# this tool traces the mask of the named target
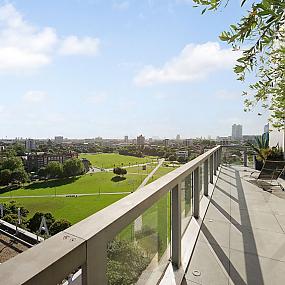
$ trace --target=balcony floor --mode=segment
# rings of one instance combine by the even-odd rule
[[[205,284],[213,285],[234,284],[240,285],[284,284],[285,268],[285,192],[275,187],[272,193],[264,191],[255,184],[254,178],[249,176],[253,169],[237,166],[222,166],[202,227],[188,268],[182,284],[186,285]]]

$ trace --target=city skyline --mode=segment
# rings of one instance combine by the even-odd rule
[[[203,15],[187,1],[142,1],[135,5],[133,1],[62,1],[52,4],[33,0],[28,2],[16,0],[11,3],[7,1],[0,1],[0,75],[1,90],[0,115],[0,137],[53,137],[57,134],[75,138],[102,136],[111,138],[124,136],[127,132],[130,137],[135,137],[142,132],[146,136],[175,137],[178,132],[184,137],[219,136],[227,135],[232,123],[236,122],[244,125],[244,133],[260,133],[267,122],[267,115],[257,116],[259,109],[249,113],[243,113],[243,99],[241,95],[244,85],[237,81],[232,70],[237,54],[228,46],[218,40],[218,35],[230,24],[239,18],[242,12],[237,8],[239,3],[231,3],[222,13]]]

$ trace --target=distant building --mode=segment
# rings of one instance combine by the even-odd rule
[[[221,145],[230,145],[231,143],[231,137],[225,136],[227,137],[222,137],[218,136],[217,139],[217,143]]]
[[[185,139],[183,142],[184,145],[188,147],[188,146],[192,146],[193,144],[193,140],[191,139]]]
[[[49,162],[55,161],[60,163],[64,163],[67,159],[74,158],[78,158],[78,154],[75,152],[70,152],[63,154],[50,154],[42,152],[32,154],[28,154],[25,162],[26,168],[29,171],[37,171],[42,167],[46,167]]]
[[[232,140],[237,141],[241,141],[243,137],[242,136],[242,125],[238,124],[237,126],[237,124],[233,124],[232,127]]]
[[[188,151],[176,151],[176,155],[177,159],[180,158],[187,159],[188,157]]]
[[[255,143],[256,141],[256,137],[258,137],[258,135],[243,135],[243,141],[246,142]]]
[[[180,141],[181,139],[181,138],[180,134],[177,134],[176,137],[176,141]]]
[[[5,146],[0,146],[0,150],[1,152],[5,150]]]
[[[141,135],[137,137],[137,145],[141,145],[141,146],[145,145],[145,137]]]
[[[149,143],[152,143],[154,141],[152,140],[154,139],[150,138],[148,139]]]
[[[169,145],[169,139],[164,139],[163,142],[165,147],[168,147]]]
[[[124,143],[128,143],[128,136],[124,136]]]
[[[25,147],[26,151],[30,152],[31,150],[35,150],[36,148],[36,141],[33,139],[26,139],[25,142]]]
[[[61,144],[63,141],[63,136],[55,136],[55,138],[54,139],[56,144]]]

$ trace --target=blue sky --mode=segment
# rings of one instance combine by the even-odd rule
[[[187,0],[110,1],[96,0],[66,0],[56,1],[20,0],[18,1],[0,1],[0,88],[1,92],[0,111],[0,137],[33,137],[40,138],[61,135],[72,138],[102,136],[106,138],[129,136],[134,137],[141,133],[149,137],[156,136],[173,138],[179,133],[183,137],[230,135],[232,123],[242,123],[245,134],[260,134],[266,121],[266,116],[259,117],[256,110],[250,113],[244,113],[241,91],[247,87],[236,81],[232,70],[237,54],[228,46],[218,40],[218,35],[242,16],[238,1],[231,1],[230,6],[220,11],[204,15]]]

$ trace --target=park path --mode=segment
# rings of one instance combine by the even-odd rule
[[[162,159],[160,159],[158,164],[148,175],[143,181],[139,187],[136,189],[139,189],[143,187],[147,184],[149,180],[162,165],[165,160],[163,157]]]
[[[94,166],[93,167],[92,165],[87,173],[88,174],[99,172],[113,172],[113,168],[105,168],[105,169]],[[123,166],[119,168],[121,168],[125,169],[133,167],[137,167],[153,164],[157,163],[155,162],[148,162],[146,163],[138,164]]]
[[[88,196],[92,196],[109,195],[128,194],[133,193],[129,191],[127,192],[113,192],[87,193],[79,193],[59,194],[38,195],[24,196],[1,196],[0,199],[4,199],[19,198],[42,198],[59,197],[65,197],[63,198],[69,197],[73,197]]]

